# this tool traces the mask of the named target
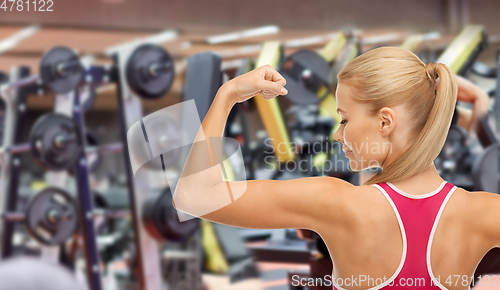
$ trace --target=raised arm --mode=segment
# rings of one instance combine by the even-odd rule
[[[269,99],[286,94],[284,78],[270,66],[263,66],[228,82],[220,88],[204,120],[188,157],[174,194],[174,205],[181,211],[212,221],[237,227],[254,228],[300,228],[313,229],[322,217],[322,208],[328,208],[328,211],[339,217],[338,221],[348,216],[346,204],[349,198],[347,194],[352,185],[342,180],[330,177],[321,177],[305,178],[285,181],[267,180],[235,181],[224,181],[221,174],[222,170],[219,160],[220,143],[228,114],[235,103],[244,101],[256,95]]]
[[[457,75],[457,80],[458,90],[457,97],[458,101],[467,103],[471,103],[473,107],[472,110],[460,107],[458,107],[458,120],[457,124],[462,127],[468,131],[472,132],[477,130],[477,126],[480,118],[484,117],[488,111],[489,107],[489,96],[482,89],[463,77]]]

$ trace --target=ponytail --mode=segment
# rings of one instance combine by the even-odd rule
[[[427,119],[417,138],[407,151],[399,158],[378,174],[369,179],[365,184],[374,184],[393,180],[409,178],[421,172],[433,163],[439,154],[445,142],[452,118],[456,101],[457,89],[456,78],[453,72],[446,65],[439,63],[428,63],[424,68],[426,76],[434,89],[433,105],[431,110],[428,114]],[[440,89],[436,89],[438,80]]]

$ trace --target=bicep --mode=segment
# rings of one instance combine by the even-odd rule
[[[231,202],[223,207],[201,216],[201,218],[215,222],[237,227],[260,229],[301,228],[314,230],[317,224],[321,222],[325,212],[330,213],[330,217],[335,219],[335,215],[341,216],[349,197],[347,193],[353,185],[337,178],[329,177],[312,177],[284,181],[270,180],[258,180],[227,182],[223,182],[214,187],[213,191],[229,193]]]

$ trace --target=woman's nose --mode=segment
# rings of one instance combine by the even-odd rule
[[[341,142],[342,142],[342,133],[340,128],[336,130],[333,136],[336,141]]]

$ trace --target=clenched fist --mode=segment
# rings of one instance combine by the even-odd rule
[[[285,95],[289,92],[284,88],[286,81],[271,65],[264,65],[260,67],[237,77],[225,83],[221,88],[223,87],[227,89],[233,101],[237,103],[245,101],[259,94],[268,100],[274,98],[279,95]]]

